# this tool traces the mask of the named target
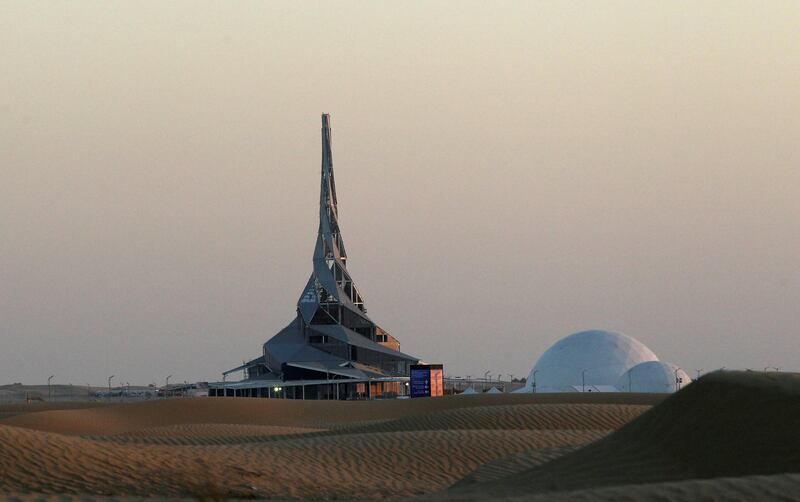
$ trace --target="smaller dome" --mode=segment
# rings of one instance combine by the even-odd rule
[[[661,361],[646,361],[631,368],[620,377],[616,386],[623,392],[664,393],[671,393],[688,384],[692,381],[688,374],[675,364]]]

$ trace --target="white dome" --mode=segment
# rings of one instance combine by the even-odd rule
[[[531,389],[535,379],[537,392],[546,392],[571,391],[580,386],[585,375],[585,386],[615,387],[623,374],[629,369],[643,362],[650,361],[658,361],[658,357],[647,347],[636,339],[620,333],[598,330],[592,330],[575,333],[560,340],[547,350],[538,360],[529,374],[526,386]]]
[[[669,393],[676,391],[678,387],[676,384],[676,378],[680,380],[679,385],[684,386],[688,384],[692,381],[688,374],[676,365],[671,363],[659,361],[648,361],[637,365],[631,368],[622,375],[617,383],[617,387],[624,392]]]

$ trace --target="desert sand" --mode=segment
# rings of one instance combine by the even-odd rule
[[[717,373],[705,377],[672,397],[637,394],[487,395],[367,402],[296,401],[243,398],[172,399],[126,404],[89,405],[65,404],[60,410],[51,405],[1,406],[0,433],[0,495],[33,499],[61,495],[78,497],[114,496],[133,497],[397,500],[418,497],[437,500],[536,499],[594,500],[645,499],[659,496],[680,501],[701,493],[710,498],[751,498],[800,499],[800,377],[784,374]]]

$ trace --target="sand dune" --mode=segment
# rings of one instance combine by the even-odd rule
[[[580,449],[583,444],[565,445],[560,446],[548,447],[528,450],[494,460],[483,465],[454,484],[451,488],[462,488],[481,483],[498,480],[539,466]]]
[[[487,462],[521,452],[587,444],[649,408],[641,403],[659,400],[646,396],[593,396],[481,396],[425,400],[349,403],[243,399],[189,399],[113,405],[98,408],[44,411],[11,417],[0,423],[0,492],[189,496],[209,493],[227,496],[279,498],[401,498],[443,489]]]
[[[22,403],[4,404],[0,404],[0,421],[10,417],[45,411],[64,410],[70,410],[106,406],[105,403],[92,402],[88,401],[80,402],[33,402],[29,404]]]
[[[752,476],[703,479],[648,484],[615,486],[596,489],[540,494],[528,494],[506,499],[508,501],[583,501],[636,502],[646,500],[675,501],[717,500],[722,501],[777,501],[795,502],[800,500],[800,474],[780,474],[767,476]]]
[[[733,477],[800,472],[800,376],[788,374],[763,374],[732,372],[718,372],[706,376],[602,440],[545,464],[482,483],[461,483],[436,497],[458,500],[481,500],[487,496],[511,498],[534,494],[593,489],[605,486],[656,483],[708,478]],[[800,498],[800,486],[794,486],[794,496]]]
[[[614,430],[647,410],[650,406],[638,405],[600,404],[541,404],[536,406],[526,405],[485,406],[445,410],[432,412],[426,414],[367,424],[350,424],[340,427],[342,431],[367,432],[429,430],[501,429],[506,430],[531,429],[541,430],[562,429],[589,430]]]
[[[287,436],[284,428],[272,426],[234,425],[173,426],[139,430],[126,435],[132,442],[139,438],[161,438],[156,445],[125,444],[117,437],[103,441],[0,425],[0,491],[11,492],[29,491],[40,492],[190,496],[207,491],[232,496],[293,498],[354,497],[369,499],[412,496],[443,488],[485,463],[504,456],[529,450],[587,443],[605,435],[608,431],[597,428],[582,430],[537,430],[517,421],[514,429],[474,429],[446,430],[435,420],[426,419],[434,430],[425,430],[420,424],[404,421],[395,430],[365,432],[369,424],[312,433]],[[545,405],[540,413],[519,410],[522,417],[531,417],[531,426],[552,411],[554,405]],[[604,408],[622,409],[626,406],[597,404],[597,408],[604,424],[609,413]],[[484,407],[476,407],[484,420],[492,416]],[[581,413],[591,417],[591,405],[583,405]],[[278,439],[252,432],[285,434]],[[446,411],[432,414],[449,418]],[[122,472],[125,477],[123,484],[117,482]],[[515,405],[535,408],[540,405]],[[639,412],[641,406],[629,406]],[[212,440],[229,438],[221,443]]]
[[[381,499],[388,497],[407,497],[443,488],[481,464],[501,456],[530,449],[568,443],[581,443],[595,438],[598,432],[522,431],[425,431],[317,437],[250,445],[187,447],[108,444],[84,439],[9,427],[0,427],[0,491],[78,494],[192,496],[209,493],[235,497],[303,498],[345,498]]]
[[[601,394],[531,395],[510,394],[502,395],[456,396],[444,399],[394,400],[364,402],[300,401],[271,399],[222,398],[175,399],[110,405],[88,409],[62,410],[27,414],[2,420],[2,424],[73,435],[103,435],[120,434],[147,428],[186,424],[248,424],[326,429],[342,425],[408,418],[438,411],[523,404],[616,404],[653,405],[664,397],[644,394]]]
[[[326,429],[316,429],[301,427],[237,424],[183,424],[170,426],[156,427],[138,430],[122,434],[110,435],[96,435],[82,436],[88,439],[121,443],[176,445],[218,445],[251,443],[282,439],[295,435],[302,434],[307,435],[317,432],[324,432]]]
[[[89,496],[212,498],[236,497],[296,500],[433,498],[449,500],[522,499],[591,500],[690,499],[696,497],[800,500],[800,453],[798,376],[735,374],[711,374],[669,398],[631,394],[475,396],[420,400],[369,402],[311,402],[240,398],[167,400],[71,409],[24,408],[0,422],[0,497],[15,496],[30,500],[55,494],[83,498]]]

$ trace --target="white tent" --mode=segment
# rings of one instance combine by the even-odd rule
[[[535,381],[537,392],[571,392],[576,387],[581,388],[593,386],[600,388],[616,387],[619,379],[627,370],[641,363],[649,361],[658,361],[658,357],[647,347],[636,339],[621,333],[599,330],[577,332],[560,340],[542,354],[528,376],[526,387],[532,390]]]
[[[692,380],[686,372],[674,364],[660,361],[650,361],[642,363],[631,368],[620,377],[617,386],[622,392],[668,393],[678,390],[681,386],[688,385]]]

